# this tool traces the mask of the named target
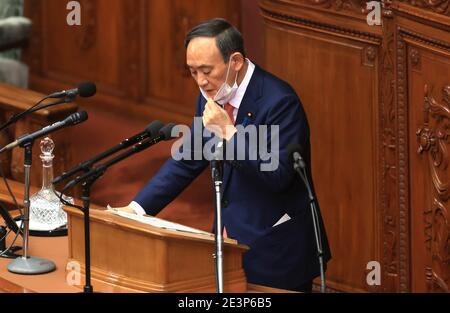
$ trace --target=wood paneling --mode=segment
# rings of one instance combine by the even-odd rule
[[[198,93],[198,87],[193,82],[190,74],[185,65],[185,59],[184,38],[186,33],[200,21],[213,17],[227,15],[230,22],[239,26],[239,1],[184,0],[168,1],[146,1],[146,35],[147,41],[146,70],[147,76],[145,94],[146,98],[161,109],[184,114],[192,117],[193,109],[193,100]]]
[[[55,0],[26,0],[25,13],[33,22],[32,44],[25,54],[25,59],[31,66],[31,88],[45,92],[66,88],[87,80],[96,82],[99,92],[95,97],[78,101],[83,105],[95,105],[124,114],[132,115],[144,119],[158,118],[167,121],[181,122],[190,124],[195,108],[195,100],[199,90],[190,77],[185,65],[184,37],[188,30],[203,20],[219,16],[227,19],[236,25],[240,26],[240,0],[221,1],[214,0],[81,0],[81,26],[69,26],[66,22],[67,13],[66,2]]]
[[[266,68],[290,82],[301,97],[310,122],[314,179],[333,254],[327,273],[329,287],[343,291],[403,291],[424,292],[449,291],[450,267],[450,235],[448,205],[449,194],[448,139],[450,96],[449,69],[450,35],[449,1],[382,1],[382,26],[369,26],[366,22],[366,10],[364,1],[304,0],[289,1],[279,0],[261,0],[260,4],[265,22],[265,40]],[[381,262],[381,286],[369,286],[366,281],[366,264],[371,261]]]
[[[449,185],[450,174],[448,164],[448,160],[450,116],[450,59],[450,36],[447,32],[439,31],[429,36],[428,27],[399,18],[398,37],[399,44],[398,55],[403,57],[403,64],[407,70],[407,77],[399,87],[404,86],[407,91],[409,129],[408,134],[410,173],[409,183],[411,192],[410,197],[411,283],[411,291],[424,292],[450,292],[450,229],[449,200],[450,196]]]
[[[288,12],[282,8],[274,12],[273,2],[262,2],[263,13],[266,18],[266,62],[268,70],[290,82],[299,94],[305,108],[310,123],[313,158],[313,174],[330,241],[333,257],[327,272],[328,285],[340,290],[351,291],[366,291],[365,275],[367,262],[380,259],[379,246],[380,228],[378,224],[376,166],[378,153],[377,139],[378,129],[378,98],[379,54],[381,39],[377,33],[363,34],[356,31],[340,32],[319,24],[314,25],[299,17],[288,19],[277,19]],[[356,28],[366,28],[357,21]]]
[[[368,57],[369,51],[377,49],[360,43],[337,41],[330,36],[315,35],[305,31],[283,33],[275,27],[268,26],[266,36],[273,39],[266,50],[270,58],[268,70],[288,80],[298,92],[304,104],[312,130],[311,139],[313,151],[320,151],[314,158],[313,166],[314,176],[329,178],[317,182],[320,205],[326,208],[324,217],[327,222],[327,231],[332,232],[331,248],[335,259],[350,259],[352,268],[331,262],[328,274],[329,285],[338,281],[349,286],[351,290],[364,290],[364,278],[366,261],[378,259],[376,217],[376,177],[373,170],[376,159],[376,112],[377,91],[376,80],[378,68],[376,55]],[[318,68],[322,68],[320,79],[311,79],[311,74]],[[286,64],[295,64],[299,71],[292,71]],[[340,223],[343,218],[346,222]]]

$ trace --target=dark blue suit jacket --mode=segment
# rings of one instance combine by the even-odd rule
[[[290,143],[299,143],[302,148],[301,154],[306,162],[309,174],[311,173],[310,156],[309,128],[306,116],[301,103],[294,90],[285,82],[256,66],[238,112],[236,124],[273,125],[279,125],[279,167],[274,171],[260,171],[261,159],[255,160],[227,161],[223,163],[222,214],[228,236],[237,239],[239,243],[249,245],[250,249],[244,256],[244,268],[248,282],[286,289],[294,288],[320,275],[311,213],[306,189],[300,179],[294,173],[292,164],[288,158],[286,149]],[[155,215],[169,203],[210,164],[207,160],[187,160],[175,161],[171,157],[134,199],[151,215]],[[320,216],[325,262],[331,258],[324,227]],[[202,116],[206,100],[200,95],[197,102],[196,116]],[[272,226],[286,213],[290,216],[290,220],[274,227]],[[237,133],[231,140],[236,144]],[[190,153],[194,155],[195,149],[191,147]],[[249,150],[249,145],[245,145],[245,150]],[[203,138],[204,144],[209,138]],[[312,184],[311,174],[308,178]]]

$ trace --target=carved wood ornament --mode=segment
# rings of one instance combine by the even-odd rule
[[[430,255],[431,259],[425,269],[425,277],[428,290],[432,292],[449,292],[450,278],[450,224],[448,210],[448,201],[450,197],[450,176],[448,172],[449,155],[448,150],[448,146],[450,142],[450,85],[445,86],[442,91],[443,93],[443,102],[439,103],[432,95],[432,89],[425,85],[424,112],[424,125],[416,131],[418,148],[417,152],[427,158],[432,182],[434,188],[431,192],[432,203],[429,203],[429,207],[425,208],[423,213],[424,223],[425,243],[427,251]],[[432,118],[434,123],[430,123]]]

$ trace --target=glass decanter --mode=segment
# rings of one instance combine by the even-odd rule
[[[55,146],[53,140],[46,136],[40,143],[41,153],[40,157],[42,161],[42,173],[43,177],[41,190],[30,197],[30,230],[41,231],[50,231],[65,226],[67,223],[67,214],[63,209],[63,205],[59,199],[60,193],[55,191],[52,183],[53,179],[53,160],[54,156],[52,153]],[[63,196],[64,201],[74,204],[73,198],[67,196]]]

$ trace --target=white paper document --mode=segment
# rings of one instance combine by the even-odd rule
[[[211,235],[210,233],[200,230],[179,224],[168,221],[163,220],[155,217],[147,216],[141,216],[136,214],[123,212],[112,208],[108,205],[108,211],[116,215],[134,220],[149,225],[160,228],[179,231],[205,235]]]

